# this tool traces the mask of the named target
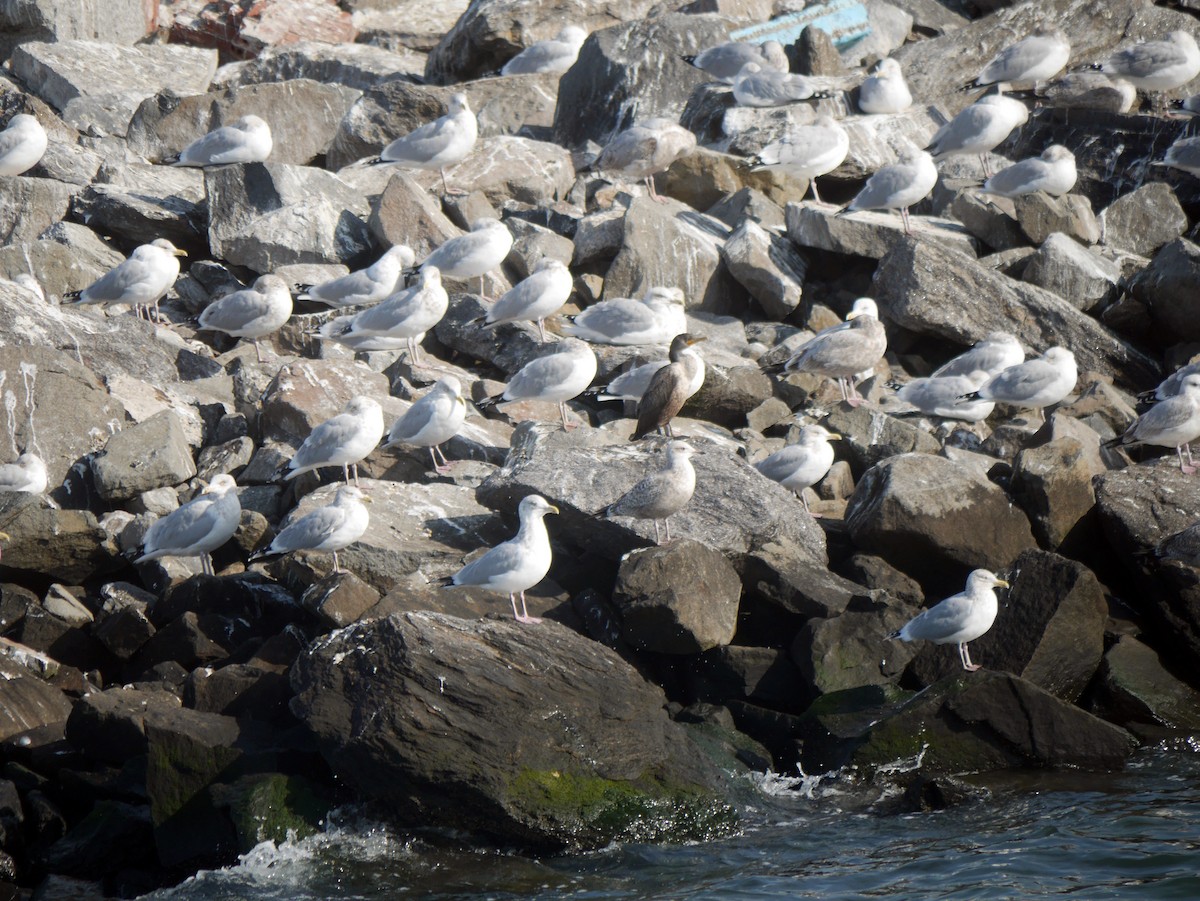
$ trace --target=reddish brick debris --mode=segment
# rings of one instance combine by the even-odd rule
[[[224,59],[243,59],[255,57],[266,47],[309,40],[332,43],[353,42],[356,35],[350,14],[342,10],[331,0],[180,0],[173,6],[174,22],[171,31],[171,40],[196,46],[215,47]]]

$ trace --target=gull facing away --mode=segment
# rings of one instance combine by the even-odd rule
[[[27,114],[19,114],[12,117],[7,126],[0,134],[0,176],[14,176],[21,175],[39,162],[49,146],[46,131],[34,116]]]
[[[287,283],[279,276],[269,274],[259,277],[250,287],[230,293],[209,304],[199,316],[199,328],[220,331],[235,337],[252,339],[259,363],[263,362],[259,339],[276,331],[285,324],[292,314],[292,298]]]
[[[590,168],[595,171],[613,174],[624,178],[644,181],[651,199],[657,202],[667,202],[655,190],[653,176],[668,169],[675,161],[693,152],[696,148],[696,135],[669,119],[658,117],[639,122],[618,134],[606,145]]]
[[[960,396],[960,402],[986,400],[1032,410],[1044,421],[1043,408],[1060,402],[1073,391],[1077,380],[1077,366],[1073,353],[1065,348],[1056,346],[1050,348],[1041,356],[1007,368],[999,373],[977,390]]]
[[[355,484],[358,484],[357,464],[368,456],[380,442],[385,430],[382,409],[378,402],[369,397],[357,396],[348,403],[342,412],[320,424],[310,433],[290,461],[285,479],[290,480],[305,472],[328,466],[342,466],[345,484],[350,483],[350,471],[353,467]]]
[[[676,360],[691,360],[687,367],[694,375],[693,381],[687,385],[688,397],[693,396],[703,385],[705,374],[705,368],[703,360],[692,345],[688,345],[686,341],[677,341],[681,337],[677,335],[672,341],[668,359],[654,361],[632,367],[609,383],[597,399],[601,401],[621,400],[640,401],[649,387],[656,373]]]
[[[273,141],[269,125],[257,115],[247,115],[226,126],[215,129],[190,144],[177,155],[162,161],[174,166],[189,167],[201,167],[237,163],[253,163],[267,160],[273,148]]]
[[[898,389],[896,396],[899,400],[912,406],[925,415],[974,422],[986,419],[994,410],[994,403],[989,401],[960,402],[959,398],[977,390],[992,377],[987,371],[976,370],[965,375],[936,376],[912,379]]]
[[[489,406],[508,401],[525,400],[557,402],[564,430],[569,430],[566,401],[575,398],[589,386],[596,375],[598,363],[594,352],[588,344],[576,338],[565,338],[548,354],[531,360],[513,375],[502,394],[496,395],[479,402],[479,406]]]
[[[937,162],[953,155],[979,155],[985,177],[991,176],[988,154],[1005,141],[1013,131],[1028,122],[1028,109],[1020,100],[997,93],[990,93],[964,109],[937,131],[927,148]]]
[[[1025,358],[1025,353],[1019,342],[1012,334],[1002,331],[996,331],[990,333],[966,351],[944,364],[933,372],[932,377],[936,378],[968,375],[980,369],[992,377],[1007,368],[1023,362]]]
[[[171,289],[178,277],[180,269],[178,258],[187,255],[168,240],[160,238],[150,243],[137,247],[128,258],[85,289],[65,294],[63,299],[80,304],[131,304],[140,317],[143,308],[149,320],[149,307],[153,306],[157,318],[159,300]]]
[[[852,212],[862,210],[899,210],[905,233],[911,235],[908,208],[927,197],[937,183],[938,173],[931,155],[927,152],[913,148],[905,151],[897,163],[883,167],[873,174],[844,212]]]
[[[363,536],[369,524],[369,513],[365,505],[373,501],[356,486],[344,485],[338,488],[333,502],[312,511],[288,525],[276,535],[270,546],[253,554],[249,560],[306,550],[333,553],[333,573],[341,573],[338,551],[347,547]]]
[[[651,287],[642,300],[630,298],[614,298],[593,304],[572,318],[562,329],[563,333],[595,343],[627,346],[645,344],[667,345],[677,335],[687,329],[683,291],[677,288]]]
[[[300,299],[308,299],[321,302],[334,307],[342,307],[375,304],[384,300],[396,291],[403,270],[411,268],[415,262],[415,254],[407,245],[396,245],[391,248],[369,267],[329,280],[318,285],[299,285]]]
[[[555,38],[537,42],[527,47],[505,64],[501,70],[501,75],[551,73],[564,73],[573,65],[588,34],[586,30],[578,26],[569,25],[562,28]]]
[[[743,42],[729,42],[711,47],[695,55],[681,57],[684,61],[723,82],[732,83],[747,63],[756,63],[764,68],[782,72],[790,70],[785,50],[779,41],[769,40],[757,45]]]
[[[395,164],[403,168],[414,168],[424,170],[439,170],[445,193],[450,194],[445,174],[445,168],[463,161],[474,149],[478,136],[478,125],[476,117],[469,107],[466,93],[454,93],[449,100],[447,113],[434,121],[421,126],[387,145],[380,154],[377,162]]]
[[[26,452],[20,455],[15,462],[0,465],[0,493],[11,492],[41,494],[47,489],[48,477],[45,464],[40,457],[35,454]]]
[[[1106,446],[1119,446],[1128,447],[1144,444],[1175,448],[1181,472],[1191,475],[1197,471],[1190,448],[1190,443],[1200,438],[1200,374],[1194,373],[1183,378],[1179,393],[1158,402],[1145,412],[1120,436],[1107,442]]]
[[[974,82],[975,87],[998,83],[1039,83],[1055,76],[1068,64],[1071,51],[1070,42],[1061,30],[1043,25],[1027,37],[1008,46],[989,61]]]
[[[834,449],[829,442],[840,439],[841,435],[830,432],[820,425],[810,424],[801,429],[798,442],[783,448],[754,464],[756,470],[766,477],[781,484],[800,498],[806,511],[813,515],[803,490],[816,484],[827,474],[835,459]]]
[[[1001,170],[986,180],[980,192],[1012,198],[1041,191],[1054,196],[1059,196],[1069,193],[1076,183],[1077,173],[1074,154],[1062,145],[1055,144],[1049,147],[1038,157],[1027,158]]]
[[[466,404],[458,379],[452,376],[445,376],[438,381],[432,389],[410,407],[392,426],[383,447],[387,449],[403,445],[428,447],[435,471],[442,475],[448,472],[450,464],[443,454],[441,465],[435,455],[441,453],[438,446],[457,435],[465,420]]]
[[[1182,30],[1169,32],[1163,40],[1142,42],[1116,51],[1097,67],[1104,73],[1125,80],[1139,90],[1158,92],[1170,91],[1187,83],[1200,74],[1200,49],[1191,34]]]
[[[739,106],[762,108],[779,106],[812,98],[819,93],[817,86],[809,77],[762,67],[758,62],[748,62],[733,80],[733,97]]]
[[[998,612],[998,601],[994,588],[1009,587],[1008,583],[986,569],[975,569],[968,577],[965,590],[944,600],[920,613],[899,630],[889,635],[888,639],[899,639],[904,641],[927,640],[937,644],[956,643],[963,669],[973,673],[982,667],[973,664],[966,646],[968,642],[978,639],[990,629]]]
[[[514,236],[501,221],[492,217],[483,217],[472,223],[470,232],[450,238],[430,253],[420,265],[421,270],[431,266],[439,269],[443,277],[462,279],[480,277],[480,296],[484,297],[483,276],[501,265],[512,248]]]
[[[704,360],[695,352],[689,349],[706,340],[704,336],[695,336],[685,332],[674,337],[671,344],[668,364],[654,372],[647,387],[638,404],[638,416],[636,426],[631,435],[631,440],[637,440],[655,430],[665,430],[666,434],[673,437],[671,421],[680,411],[689,398],[696,393],[703,384],[705,372]]]
[[[1167,150],[1163,161],[1150,164],[1152,165],[1176,168],[1188,173],[1195,177],[1200,177],[1200,137],[1186,137],[1175,140]]]
[[[873,73],[859,86],[858,103],[860,111],[866,114],[895,114],[905,111],[911,106],[913,98],[905,80],[900,64],[888,56],[878,62]]]
[[[869,298],[859,298],[843,322],[823,330],[807,342],[785,364],[785,372],[810,372],[837,379],[844,400],[852,406],[857,406],[863,402],[855,387],[854,378],[858,373],[873,369],[885,352],[887,345],[886,332],[878,317],[878,306]]]
[[[450,578],[450,583],[459,586],[474,586],[509,594],[514,616],[519,623],[534,624],[542,620],[528,615],[524,592],[536,585],[546,576],[552,561],[552,552],[543,518],[550,513],[559,513],[559,509],[538,495],[529,495],[519,503],[520,526],[514,538],[495,546],[478,559],[466,565]],[[519,592],[521,599],[521,612],[517,611],[516,596]]]
[[[843,127],[830,116],[822,114],[810,125],[793,128],[781,139],[765,146],[750,162],[751,171],[776,170],[797,178],[808,180],[815,200],[820,202],[815,179],[836,169],[846,158],[849,148],[849,136]]]
[[[143,555],[133,562],[141,563],[167,556],[200,557],[204,574],[213,575],[214,569],[210,554],[233,536],[240,522],[241,507],[233,477],[221,473],[213,478],[200,495],[153,523],[147,531],[143,540]]]
[[[504,294],[491,306],[483,319],[488,329],[510,322],[536,321],[542,343],[546,342],[544,324],[545,318],[558,311],[568,300],[573,289],[573,279],[567,266],[558,259],[543,258],[531,274]]]
[[[661,544],[659,522],[664,522],[667,543],[671,540],[669,518],[687,505],[695,491],[696,475],[690,459],[695,453],[694,448],[682,441],[669,441],[665,447],[666,459],[662,468],[644,477],[616,501],[601,512],[606,516],[626,516],[638,519],[653,519],[656,545]]]
[[[407,345],[412,363],[419,363],[418,342],[425,333],[443,318],[448,308],[449,298],[441,282],[441,271],[435,266],[427,266],[421,270],[417,283],[392,295],[383,302],[351,317],[340,317],[322,326],[319,333],[324,337],[349,345],[367,339],[403,340]]]

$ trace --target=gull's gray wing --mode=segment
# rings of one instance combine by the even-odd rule
[[[191,143],[180,153],[179,164],[208,165],[241,162],[245,161],[245,152],[248,141],[246,133],[232,126],[224,126],[213,131]]]
[[[1168,149],[1166,156],[1166,161],[1182,168],[1195,169],[1200,169],[1200,136],[1176,141]]]
[[[1007,47],[991,60],[977,79],[977,84],[984,84],[1007,81],[1012,81],[1014,76],[1018,75],[1038,63],[1058,45],[1052,38],[1040,36],[1030,36]]]
[[[422,262],[422,266],[431,265],[437,267],[444,272],[455,269],[468,257],[474,254],[486,243],[490,236],[483,232],[470,232],[449,239],[439,246]]]
[[[312,511],[286,527],[276,536],[271,546],[271,551],[277,553],[287,553],[295,551],[314,548],[334,534],[345,522],[345,511],[333,503]]]
[[[1187,62],[1187,54],[1180,48],[1168,41],[1152,41],[1134,45],[1117,51],[1110,56],[1104,65],[1104,70],[1137,78],[1149,76],[1162,69]]]
[[[1059,377],[1059,373],[1051,364],[1039,359],[1035,359],[1005,370],[986,383],[980,393],[986,399],[994,399],[1002,402],[1006,399],[1019,401],[1036,395]]]
[[[416,164],[425,164],[461,136],[460,124],[451,116],[447,115],[426,124],[397,139],[381,151],[380,158],[387,162],[408,162]]]
[[[637,300],[626,298],[618,298],[587,308],[575,317],[575,324],[590,331],[609,337],[619,337],[630,332],[646,330],[657,326],[657,318],[652,310],[645,304]]]
[[[775,147],[775,152],[768,155],[766,147],[759,158],[762,163],[768,165],[787,165],[793,163],[805,164],[812,160],[833,152],[839,145],[842,138],[837,129],[815,126],[803,126],[795,129],[783,137]],[[767,156],[775,156],[774,162]]]
[[[202,329],[214,329],[226,332],[238,331],[265,314],[270,308],[270,303],[265,295],[251,288],[247,288],[232,293],[215,301],[203,310],[199,318],[199,324]]]
[[[502,74],[529,74],[541,72],[548,66],[560,65],[564,59],[573,59],[576,55],[573,47],[563,42],[552,40],[537,43],[526,48],[503,67]]]
[[[429,394],[417,401],[400,417],[393,424],[387,436],[387,443],[406,443],[423,430],[440,412],[438,401],[444,396],[439,393]]]
[[[308,297],[336,305],[352,305],[354,302],[352,298],[371,294],[378,285],[365,270],[359,270],[310,288],[307,293]]]
[[[1039,158],[1030,158],[1019,162],[998,172],[989,178],[985,185],[985,191],[1001,194],[1007,194],[1024,189],[1045,175],[1046,163]]]
[[[638,164],[646,164],[654,155],[658,147],[660,136],[646,129],[636,128],[622,133],[615,138],[604,148],[594,166],[597,170],[619,172]]]
[[[550,272],[535,272],[507,292],[492,305],[487,314],[487,322],[497,324],[509,320],[522,314],[535,301],[539,298],[551,276]]]
[[[324,461],[331,459],[335,452],[357,433],[359,423],[358,418],[350,414],[339,414],[317,426],[305,440],[294,456],[290,466],[293,471],[306,467],[326,465]]]
[[[932,373],[932,378],[943,378],[951,376],[967,376],[978,369],[989,373],[1007,358],[1007,349],[991,343],[983,343],[971,348],[944,364]]]
[[[912,186],[914,173],[913,167],[900,164],[894,164],[880,169],[870,177],[864,187],[851,204],[851,209],[863,210],[877,208],[887,208],[893,206],[897,197]]]
[[[579,357],[572,353],[555,353],[532,360],[518,371],[509,382],[504,395],[506,399],[527,398],[531,399],[539,397],[542,393],[565,382],[579,366]]]
[[[970,616],[974,605],[966,594],[962,593],[946,599],[918,615],[902,630],[910,640],[917,639],[936,641],[952,635],[961,630],[964,623]]]
[[[518,569],[522,563],[520,551],[515,541],[509,540],[494,547],[476,560],[468,564],[453,577],[453,584],[471,586],[486,586],[492,579]]]
[[[1152,442],[1161,436],[1181,431],[1197,421],[1197,409],[1189,398],[1180,394],[1158,403],[1142,414],[1123,438],[1125,443]]]
[[[146,285],[154,277],[151,268],[143,261],[132,257],[122,262],[99,279],[81,293],[80,300],[84,303],[129,302],[141,302],[130,298],[137,294],[138,288]]]
[[[789,445],[776,452],[755,464],[755,468],[764,476],[778,482],[795,472],[810,457],[810,450],[800,445]]]
[[[187,549],[200,542],[210,534],[217,523],[216,506],[212,496],[202,496],[189,502],[152,524],[142,541],[146,557],[157,552]]]
[[[999,114],[997,109],[986,104],[982,105],[975,104],[964,109],[949,122],[942,126],[935,134],[929,146],[929,152],[936,156],[960,150],[988,130]]]

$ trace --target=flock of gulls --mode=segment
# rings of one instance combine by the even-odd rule
[[[480,407],[525,399],[557,404],[564,430],[572,427],[566,403],[588,391],[638,404],[634,440],[663,433],[663,463],[597,515],[651,520],[658,540],[671,541],[670,519],[688,505],[696,486],[692,445],[672,437],[671,421],[704,383],[703,338],[687,332],[683,292],[673,286],[652,287],[643,298],[614,298],[595,303],[560,325],[565,337],[551,341],[544,324],[568,302],[574,284],[566,264],[546,258],[525,279],[493,301],[477,325],[532,322],[548,352],[530,361]],[[363,270],[318,284],[293,286],[271,273],[213,302],[199,316],[199,326],[252,342],[262,363],[261,342],[293,316],[293,296],[347,312],[320,327],[320,335],[357,351],[405,351],[416,364],[422,339],[445,315],[450,301],[442,278],[481,280],[505,261],[514,238],[499,220],[484,218],[419,261],[410,247],[394,246]],[[993,173],[987,156],[1029,119],[1027,105],[1004,90],[1012,84],[1040,84],[1062,72],[1072,51],[1065,34],[1045,27],[1008,46],[984,67],[971,86],[988,91],[942,126],[925,149],[913,147],[874,173],[844,211],[895,210],[911,234],[910,208],[929,195],[938,179],[937,163],[956,155],[979,155],[986,177],[980,191],[1009,198],[1032,192],[1064,195],[1076,184],[1075,157],[1059,144]],[[358,486],[357,464],[378,447],[427,447],[434,471],[445,474],[451,466],[440,448],[461,430],[468,407],[458,380],[447,374],[388,428],[379,402],[354,397],[342,412],[317,426],[297,449],[282,478],[340,466],[344,482],[332,502],[290,522],[256,558],[305,550],[332,553],[334,572],[341,572],[337,554],[365,534],[370,499]],[[1071,350],[1053,346],[1030,358],[1013,335],[997,331],[933,373],[898,387],[898,400],[929,416],[977,422],[1000,404],[1041,413],[1074,391],[1078,370]],[[544,518],[559,509],[533,494],[520,502],[518,533],[466,565],[448,581],[508,594],[517,621],[534,624],[524,594],[546,576],[553,557]],[[888,341],[874,301],[862,297],[843,321],[811,337],[783,364],[783,373],[809,373],[835,380],[849,405],[864,403],[855,386],[883,358]],[[196,497],[152,524],[137,563],[172,556],[200,557],[206,574],[214,572],[210,554],[233,536],[241,513],[234,478],[218,474]],[[775,106],[822,96],[818,83],[788,71],[787,57],[778,42],[721,44],[684,59],[729,86],[738,105]],[[81,304],[127,305],[150,320],[179,275],[181,250],[163,238],[144,245],[90,286],[64,299]],[[452,95],[445,115],[391,141],[371,164],[438,171],[444,192],[452,193],[445,169],[467,159],[478,139],[478,123],[464,93]],[[998,611],[995,589],[1008,584],[991,572],[976,569],[962,592],[923,612],[889,638],[957,644],[963,668],[976,670],[965,645],[988,631]],[[656,118],[636,123],[609,140],[590,168],[625,181],[644,181],[650,197],[660,201],[652,178],[697,147],[694,134],[669,119]],[[1153,404],[1114,444],[1175,447],[1182,471],[1195,472],[1189,444],[1200,436],[1200,364],[1178,372],[1153,391]],[[1137,89],[1159,95],[1200,75],[1200,50],[1191,36],[1181,31],[1125,48],[1094,66],[1126,87],[1131,105]],[[850,138],[840,122],[823,114],[766,147],[749,164],[807,179],[819,203],[816,179],[835,170],[847,156]],[[274,144],[268,124],[254,115],[200,136],[164,165],[203,167],[265,161]],[[809,509],[805,491],[823,478],[834,462],[837,434],[808,423],[795,443],[755,463],[757,472],[793,491]],[[47,134],[34,116],[21,114],[0,135],[0,175],[19,175],[35,165],[47,149]],[[865,114],[900,113],[914,102],[898,62],[884,58],[861,85],[857,103]],[[574,62],[588,34],[571,25],[552,40],[533,45],[505,65],[503,74],[565,71]],[[636,366],[597,390],[595,344],[670,346],[666,360]],[[45,492],[46,467],[28,452],[0,469],[0,491]],[[1200,175],[1200,137],[1175,142],[1161,163]]]

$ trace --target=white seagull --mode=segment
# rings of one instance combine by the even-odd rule
[[[128,258],[85,289],[63,295],[68,301],[83,304],[131,304],[139,316],[144,308],[149,319],[148,307],[153,306],[157,319],[159,301],[171,288],[179,276],[180,266],[177,257],[186,256],[185,252],[175,247],[169,240],[160,238],[148,244],[137,247]]]
[[[1010,333],[1002,331],[993,331],[966,351],[944,364],[933,372],[932,377],[963,376],[978,370],[986,371],[992,377],[1007,368],[1023,362],[1025,358],[1025,353],[1018,340]]]
[[[371,498],[355,486],[343,485],[338,488],[333,502],[312,511],[288,525],[277,534],[269,547],[252,555],[250,560],[304,550],[333,553],[333,573],[341,573],[338,551],[347,547],[363,536],[369,524],[369,512],[364,505],[372,502]]]
[[[396,245],[391,248],[369,267],[329,280],[318,285],[299,285],[300,299],[310,299],[336,307],[358,306],[378,303],[396,292],[402,271],[411,268],[415,262],[415,255],[412,249],[405,245]]]
[[[977,390],[991,378],[987,371],[976,370],[965,375],[952,375],[913,379],[906,383],[898,390],[896,395],[899,400],[912,406],[925,415],[974,422],[986,419],[994,411],[994,403],[989,401],[960,402],[959,398]]]
[[[658,117],[637,123],[614,137],[603,149],[591,167],[594,171],[611,173],[625,178],[644,181],[652,201],[667,202],[655,190],[653,176],[668,169],[677,160],[693,152],[696,147],[696,136],[670,119]]]
[[[436,455],[441,453],[438,446],[457,435],[465,420],[466,404],[458,379],[452,376],[445,376],[439,380],[431,390],[411,406],[392,426],[383,447],[387,449],[402,445],[428,447],[435,471],[442,475],[448,471],[450,465],[443,453],[440,465]]]
[[[20,455],[15,462],[0,465],[0,492],[11,492],[41,494],[47,489],[48,477],[45,464],[41,458],[35,454],[26,452]]]
[[[900,64],[895,60],[889,57],[879,61],[874,71],[859,87],[858,104],[860,111],[867,114],[895,114],[905,111],[911,106],[913,98],[905,80]]]
[[[448,239],[431,252],[420,265],[422,269],[432,266],[439,269],[443,277],[465,280],[474,277],[480,278],[480,295],[484,297],[483,276],[501,266],[513,246],[513,237],[507,226],[494,217],[482,217],[472,223],[470,232]]]
[[[382,409],[378,402],[369,397],[357,396],[350,401],[341,413],[319,424],[304,441],[290,461],[285,479],[290,480],[305,472],[328,466],[342,466],[345,482],[349,485],[351,468],[353,468],[355,484],[358,484],[357,464],[368,456],[380,442],[385,430]]]
[[[905,233],[911,234],[908,208],[927,197],[936,184],[938,176],[937,170],[930,153],[912,148],[904,152],[897,163],[883,167],[874,173],[847,208],[846,212],[881,209],[890,210],[899,210]]]
[[[793,492],[800,498],[806,511],[812,514],[803,490],[816,484],[827,474],[835,459],[834,449],[829,442],[840,439],[841,435],[829,431],[817,424],[810,424],[801,429],[798,442],[778,450],[754,465],[756,470],[766,477],[779,483]]]
[[[268,159],[273,147],[273,140],[269,126],[261,117],[247,114],[230,125],[217,128],[191,143],[176,156],[165,161],[175,166],[190,167],[201,167],[237,163],[247,163],[262,162]]]
[[[926,640],[939,644],[955,643],[957,647],[963,668],[971,673],[981,668],[978,664],[973,664],[966,646],[968,642],[978,639],[990,629],[998,612],[998,601],[994,588],[1008,587],[1008,583],[986,569],[975,569],[968,577],[965,591],[947,598],[916,616],[903,627],[887,637],[905,641]]]
[[[960,402],[986,400],[1032,410],[1044,420],[1043,408],[1058,403],[1073,391],[1077,380],[1077,365],[1073,353],[1064,347],[1056,346],[1050,348],[1040,356],[1009,367],[1003,370],[974,392],[966,393],[960,397]]]
[[[252,339],[258,362],[264,362],[258,339],[277,331],[291,317],[293,306],[291,294],[286,282],[277,275],[268,274],[260,277],[249,287],[230,293],[209,304],[200,314],[198,323],[201,329],[221,331],[234,337]]]
[[[1027,158],[1005,168],[988,178],[981,189],[981,193],[988,193],[1011,198],[1042,191],[1053,196],[1060,196],[1070,192],[1077,180],[1077,172],[1073,153],[1061,145],[1050,145],[1039,157]]]
[[[34,116],[27,114],[19,114],[12,117],[7,126],[0,134],[0,176],[16,176],[24,173],[40,161],[48,146],[48,139],[45,130]]]
[[[645,476],[617,500],[602,511],[607,516],[626,516],[638,519],[653,519],[656,545],[660,543],[660,519],[664,524],[667,542],[671,541],[669,518],[683,509],[691,499],[696,485],[696,475],[690,459],[695,453],[695,449],[681,440],[667,442],[665,463],[662,468]]]
[[[1029,36],[1008,46],[989,61],[973,84],[980,86],[999,83],[1039,83],[1055,76],[1065,67],[1070,58],[1071,46],[1065,34],[1059,29],[1042,25]]]
[[[1108,446],[1133,446],[1144,444],[1175,448],[1181,472],[1192,475],[1196,470],[1189,443],[1200,438],[1200,374],[1193,373],[1184,377],[1178,393],[1158,402],[1145,412],[1120,436],[1107,442]]]
[[[588,35],[587,31],[579,26],[568,25],[563,27],[555,38],[537,42],[522,50],[519,54],[508,61],[501,70],[501,75],[551,73],[565,73],[575,62],[582,46]]]
[[[871,298],[858,298],[843,322],[821,331],[800,348],[785,364],[785,372],[810,372],[836,379],[844,399],[852,406],[858,406],[864,400],[856,393],[855,378],[857,374],[873,369],[886,351],[887,343],[886,332],[878,317],[878,307]]]
[[[731,83],[742,70],[746,63],[753,62],[767,69],[783,72],[789,71],[789,63],[784,49],[781,43],[775,40],[769,40],[757,45],[743,42],[729,42],[711,47],[694,56],[683,56],[684,61],[723,82]]]
[[[213,478],[200,495],[153,523],[143,538],[143,554],[134,563],[140,563],[157,559],[165,556],[200,557],[204,574],[213,575],[214,569],[210,554],[230,539],[237,530],[241,515],[241,507],[233,477],[221,473]]]
[[[849,148],[849,136],[843,127],[830,116],[822,114],[810,125],[795,127],[779,140],[767,145],[750,161],[751,171],[777,170],[794,177],[808,180],[815,200],[820,201],[815,179],[836,169],[846,158]]]
[[[435,266],[428,266],[422,269],[415,285],[398,291],[383,302],[351,317],[340,317],[324,325],[319,331],[322,336],[359,349],[369,349],[361,345],[365,339],[387,339],[390,344],[377,346],[373,349],[391,349],[390,342],[402,340],[406,343],[413,363],[419,363],[418,343],[426,332],[440,322],[447,310],[449,298],[441,282],[441,271]]]
[[[757,62],[748,62],[733,80],[733,95],[737,104],[741,106],[760,108],[780,106],[814,97],[818,92],[817,85],[806,76],[765,68]]]
[[[647,344],[668,345],[675,336],[687,329],[683,291],[677,288],[652,287],[642,300],[630,298],[614,298],[593,304],[572,318],[562,329],[564,333],[593,343],[619,345],[634,345]]]
[[[410,132],[387,145],[379,155],[379,162],[399,165],[403,168],[413,168],[425,170],[439,170],[445,193],[450,193],[445,174],[445,168],[463,161],[474,149],[478,136],[478,122],[468,103],[466,94],[460,92],[452,95],[449,101],[447,114]]]
[[[503,393],[487,398],[479,403],[480,407],[518,400],[557,402],[564,429],[569,429],[566,401],[577,397],[589,386],[596,376],[598,362],[594,352],[588,344],[576,338],[565,338],[548,354],[531,360],[512,376]]]
[[[511,322],[536,321],[542,344],[546,341],[544,320],[563,306],[569,298],[573,288],[573,279],[567,266],[559,260],[551,258],[543,258],[528,277],[503,294],[487,311],[484,320],[488,328]]]
[[[986,178],[991,175],[988,154],[1006,140],[1014,130],[1028,121],[1028,110],[1024,103],[1014,98],[997,93],[986,95],[963,110],[938,130],[927,148],[936,161],[955,155],[979,155]]]
[[[1152,163],[1152,165],[1176,168],[1188,173],[1196,177],[1200,177],[1200,137],[1185,137],[1175,140],[1167,150],[1163,161]]]
[[[1169,91],[1188,83],[1200,73],[1200,48],[1190,33],[1182,30],[1169,32],[1163,40],[1142,42],[1115,52],[1098,67],[1105,73],[1124,80],[1140,90],[1158,92]]]

